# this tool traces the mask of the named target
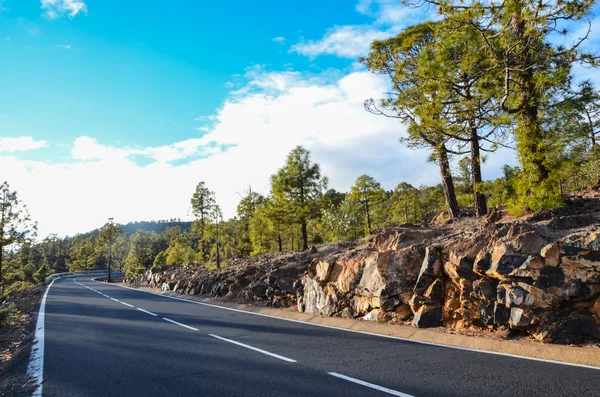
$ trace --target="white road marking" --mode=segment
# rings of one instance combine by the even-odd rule
[[[125,302],[123,302],[121,301],[120,303],[129,307],[132,307],[133,309],[134,306]]]
[[[110,297],[110,299],[116,302],[120,302],[120,301],[114,298]]]
[[[107,298],[111,298],[109,296],[103,293],[101,295]]]
[[[149,311],[139,308],[136,309],[147,314],[157,317],[158,315]]]
[[[340,374],[333,372],[329,372],[328,374],[338,378],[364,386],[392,395],[402,397],[414,397],[414,396],[400,392],[387,388],[374,384]]]
[[[514,354],[491,351],[482,350],[470,348],[443,344],[439,343],[423,341],[388,335],[379,334],[371,332],[356,330],[321,324],[312,323],[299,320],[290,319],[261,313],[258,313],[232,308],[175,297],[165,295],[149,291],[142,290],[122,285],[115,284],[115,286],[163,297],[166,298],[194,304],[211,307],[223,310],[227,310],[246,314],[259,316],[311,326],[333,329],[341,331],[355,333],[384,338],[397,340],[424,345],[447,348],[457,350],[494,355],[547,363],[568,366],[591,369],[596,370],[600,370],[600,365],[596,366],[572,363],[540,358],[524,356]]]
[[[184,327],[191,330],[198,331],[198,329],[184,324],[178,322],[164,317],[162,317],[162,319],[168,322]]]
[[[35,335],[27,371],[28,375],[33,378],[33,382],[36,388],[32,394],[32,397],[42,397],[43,383],[44,355],[45,339],[45,311],[47,296],[51,287],[56,279],[54,279],[48,286],[43,296],[38,313]]]
[[[217,335],[211,334],[208,335],[215,338],[224,341],[243,347],[247,348],[251,350],[256,351],[269,356],[280,359],[281,360],[293,363],[297,362],[298,361],[283,356],[266,351],[252,346],[248,345],[232,340],[221,337]]]

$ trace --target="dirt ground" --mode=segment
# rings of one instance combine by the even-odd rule
[[[35,330],[35,322],[37,318],[37,309],[45,288],[42,286],[38,286],[33,289],[12,294],[9,298],[0,304],[1,308],[14,305],[16,317],[10,320],[6,326],[0,328],[0,396],[27,396],[31,394],[32,388],[30,379],[26,373],[30,350]]]

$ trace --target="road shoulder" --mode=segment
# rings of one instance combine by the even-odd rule
[[[17,318],[10,321],[9,325],[1,329],[3,345],[3,358],[0,362],[0,396],[9,396],[13,397],[30,396],[35,387],[31,377],[27,374],[27,370],[32,347],[40,304],[46,286],[38,286],[30,290],[16,293],[8,302],[14,304],[19,311]]]

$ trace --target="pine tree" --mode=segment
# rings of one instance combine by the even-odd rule
[[[308,249],[308,230],[307,228],[308,220],[318,215],[319,205],[319,201],[327,184],[327,180],[321,177],[320,168],[318,164],[311,163],[310,156],[310,152],[300,146],[298,146],[290,152],[286,160],[286,164],[271,178],[273,195],[278,205],[289,208],[300,224],[303,249]]]
[[[1,289],[0,296],[4,295],[5,284],[3,276],[3,260],[5,249],[15,245],[20,245],[36,235],[36,224],[32,222],[26,207],[18,198],[16,191],[11,191],[7,182],[3,182],[0,186],[0,283]]]
[[[429,22],[410,27],[395,37],[385,40],[372,42],[369,56],[360,60],[370,71],[387,76],[392,84],[393,92],[378,102],[370,98],[365,103],[365,108],[373,114],[397,118],[408,125],[408,136],[401,138],[401,142],[412,148],[429,148],[431,152],[430,160],[436,162],[439,166],[448,212],[451,218],[458,217],[460,213],[451,172],[449,155],[452,151],[449,147],[450,141],[448,130],[455,130],[454,135],[458,134],[459,126],[450,124],[445,116],[450,111],[448,102],[434,100],[439,94],[439,86],[432,84],[429,78],[423,75],[422,70],[427,67],[427,63],[435,43],[435,24]]]
[[[367,175],[363,174],[357,179],[348,196],[348,200],[358,203],[361,212],[363,213],[365,225],[365,232],[367,236],[373,232],[373,207],[379,204],[382,204],[386,198],[385,190],[381,186],[375,179]]]

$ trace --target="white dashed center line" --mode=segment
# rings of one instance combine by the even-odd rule
[[[145,313],[150,315],[153,316],[157,317],[158,315],[149,311],[139,308],[136,309],[138,310]]]
[[[414,397],[414,396],[407,394],[391,389],[387,388],[374,384],[370,383],[354,378],[350,377],[337,373],[333,372],[329,372],[328,374],[338,378],[367,387],[392,395],[402,397]]]
[[[184,324],[178,322],[164,317],[161,318],[166,321],[183,327],[191,330],[198,331],[198,329]]]
[[[294,363],[298,361],[286,357],[269,352],[258,348],[225,338],[213,334],[209,334],[209,336],[216,338],[220,340],[234,344],[255,351],[284,361]]]
[[[133,308],[134,306],[125,302],[123,302],[121,301],[120,303],[126,306]]]

